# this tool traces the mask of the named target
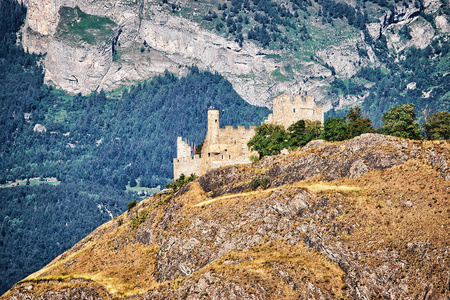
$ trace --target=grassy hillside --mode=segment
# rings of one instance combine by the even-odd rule
[[[448,142],[417,142],[378,135],[368,134],[349,141],[336,143],[314,142],[305,149],[283,156],[268,157],[253,165],[223,168],[210,173],[172,195],[156,195],[143,201],[130,211],[103,225],[71,249],[40,270],[18,284],[1,299],[11,299],[12,295],[32,298],[81,294],[86,296],[101,295],[104,299],[137,297],[153,299],[195,297],[202,299],[239,297],[243,299],[291,299],[301,297],[312,299],[361,298],[389,297],[411,299],[427,295],[435,299],[448,297],[449,263],[446,254],[449,248],[449,174],[444,162],[450,162],[450,146]],[[252,178],[270,178],[270,186],[251,189]]]
[[[75,44],[81,41],[85,42],[91,45],[95,45],[99,41],[103,41],[111,37],[114,33],[113,28],[117,25],[112,21],[105,17],[100,17],[84,13],[77,7],[73,8],[67,7],[61,7],[59,14],[60,16],[59,25],[57,29],[56,38],[63,39],[66,41],[70,41]]]

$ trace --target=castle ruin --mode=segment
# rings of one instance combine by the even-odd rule
[[[208,170],[230,165],[248,163],[250,162],[250,156],[258,153],[248,149],[247,142],[254,136],[256,126],[251,127],[248,129],[242,126],[235,128],[231,126],[227,126],[224,128],[220,128],[219,110],[210,110],[208,113],[208,129],[201,153],[201,158],[200,175],[205,174]]]
[[[220,116],[218,110],[208,110],[208,124],[207,133],[202,147],[201,156],[197,155],[192,155],[192,148],[178,136],[177,141],[177,156],[174,160],[174,179],[178,178],[182,173],[188,176],[193,173],[200,175],[204,175],[209,170],[225,166],[232,165],[250,163],[250,156],[254,155],[258,155],[258,153],[249,149],[247,145],[248,141],[254,136],[256,127],[245,128],[243,125],[236,128],[229,126],[220,129]],[[304,120],[319,121],[323,124],[324,119],[323,106],[315,105],[314,96],[291,95],[285,94],[273,99],[273,112],[264,123],[269,123],[283,126],[286,128],[300,120]]]
[[[315,105],[314,96],[310,95],[294,95],[285,94],[273,99],[273,113],[269,115],[265,123],[280,125],[287,129],[291,125],[302,119],[304,120],[319,121],[323,124],[324,122],[324,117],[323,106]]]
[[[188,176],[191,174],[200,174],[200,168],[201,162],[200,155],[192,155],[192,148],[187,143],[182,140],[182,137],[177,137],[177,158],[174,158],[173,162],[174,168],[174,179],[178,178],[182,173]]]

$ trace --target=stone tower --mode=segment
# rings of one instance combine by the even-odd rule
[[[192,155],[191,147],[185,142],[182,139],[182,137],[178,137],[177,140],[177,158],[184,158],[191,157]]]
[[[219,152],[217,148],[219,142],[220,120],[220,115],[219,110],[208,110],[207,134],[208,143],[210,147],[208,152]]]
[[[255,135],[255,127],[246,128],[242,125],[235,129],[231,126],[225,126],[225,128],[220,128],[220,114],[218,110],[208,110],[207,133],[203,145],[201,153],[201,157],[197,155],[191,156],[189,145],[184,142],[180,137],[177,141],[177,158],[174,159],[174,179],[178,178],[181,173],[187,175],[194,173],[201,175],[212,169],[233,165],[250,163],[250,157],[259,153],[248,148],[247,143]],[[323,111],[323,106],[315,105],[314,96],[291,95],[285,94],[278,97],[273,100],[273,114],[270,114],[265,122],[284,126],[286,128],[298,121],[302,119],[304,120],[319,121],[323,123],[324,118]]]
[[[200,175],[205,174],[208,170],[230,165],[249,163],[250,161],[249,157],[253,154],[257,154],[248,148],[247,143],[255,133],[255,127],[246,128],[242,126],[235,128],[231,126],[227,126],[224,128],[220,128],[220,116],[218,110],[208,110],[208,122],[207,134],[202,149],[201,156]]]
[[[174,169],[174,179],[178,179],[181,174],[188,176],[192,174],[200,174],[200,166],[201,160],[199,155],[192,156],[192,150],[190,145],[183,141],[182,137],[177,137],[177,157],[173,159]]]

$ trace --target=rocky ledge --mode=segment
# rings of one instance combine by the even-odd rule
[[[450,224],[450,179],[449,175],[450,145],[449,141],[421,142],[373,134],[366,134],[348,141],[336,143],[313,141],[301,150],[285,155],[268,157],[255,164],[214,170],[172,195],[156,195],[141,202],[132,210],[105,224],[47,266],[14,286],[0,299],[65,299],[75,297],[90,299],[388,299],[447,299],[450,295]]]

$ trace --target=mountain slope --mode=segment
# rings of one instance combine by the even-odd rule
[[[394,1],[390,0],[353,1],[349,2],[332,0],[302,1],[253,0],[233,1],[202,0],[198,1],[164,0],[140,1],[95,1],[79,0],[71,1],[53,0],[49,1],[21,0],[28,8],[27,22],[22,31],[23,47],[34,53],[45,52],[46,81],[72,93],[88,93],[94,90],[109,90],[160,74],[167,69],[176,74],[187,72],[184,66],[195,64],[204,69],[217,71],[233,84],[234,89],[249,103],[270,106],[270,99],[284,92],[313,94],[328,109],[341,110],[364,102],[364,109],[377,124],[380,115],[394,105],[414,101],[421,112],[426,115],[438,107],[442,110],[450,109],[448,90],[449,55],[450,9],[447,1],[435,0]],[[410,58],[423,61],[418,69],[410,63]]]
[[[14,286],[2,299],[56,299],[61,297],[162,299],[167,298],[206,299],[290,299],[300,297],[315,299],[351,298],[355,299],[381,297],[392,299],[413,299],[417,298],[444,299],[449,296],[449,232],[450,146],[448,142],[420,142],[373,134],[366,134],[348,141],[337,143],[313,141],[304,148],[288,155],[265,158],[256,164],[215,170],[172,195],[158,195],[144,200],[129,212],[103,225],[44,268]],[[257,179],[271,179],[265,189],[254,184]]]

